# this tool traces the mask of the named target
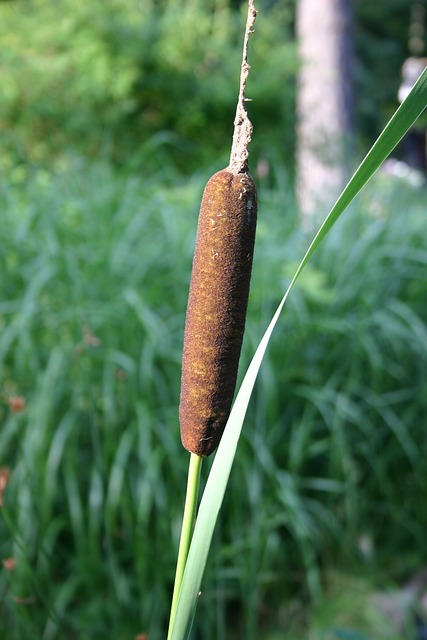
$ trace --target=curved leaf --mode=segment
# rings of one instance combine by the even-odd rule
[[[206,563],[216,521],[224,496],[243,423],[252,390],[270,338],[286,300],[295,282],[315,250],[351,202],[376,171],[426,107],[427,103],[427,68],[389,122],[349,182],[320,228],[303,258],[286,292],[257,349],[242,383],[216,454],[202,498],[186,565],[175,618],[170,640],[182,640],[188,637],[191,628],[204,569]]]

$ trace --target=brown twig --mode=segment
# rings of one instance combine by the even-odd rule
[[[250,142],[253,128],[248,116],[245,106],[245,102],[249,100],[245,96],[246,83],[249,73],[250,66],[247,61],[249,35],[254,32],[252,28],[254,24],[257,14],[252,0],[248,1],[248,13],[245,32],[240,80],[240,87],[238,101],[234,123],[234,129],[232,146],[228,170],[234,174],[248,172],[248,146]]]

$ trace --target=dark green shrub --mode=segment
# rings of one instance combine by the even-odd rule
[[[199,0],[189,3],[116,0],[112,2],[75,0],[17,0],[1,7],[0,38],[2,42],[0,116],[2,150],[21,160],[48,161],[68,151],[95,156],[110,156],[120,163],[132,156],[137,163],[147,160],[147,141],[151,140],[149,162],[160,167],[166,154],[188,169],[216,153],[228,150],[230,135],[229,124],[233,120],[240,62],[243,13],[231,8],[228,1],[207,3]],[[253,57],[256,69],[269,69],[252,80],[248,93],[254,98],[253,123],[263,123],[262,148],[266,149],[279,130],[284,142],[291,137],[293,119],[291,82],[295,70],[294,47],[291,40],[289,11],[278,6],[265,10],[254,42]],[[277,43],[271,54],[271,41]]]

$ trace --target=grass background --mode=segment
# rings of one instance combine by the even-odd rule
[[[195,173],[184,181],[162,172],[142,181],[139,175],[104,164],[77,160],[54,171],[19,166],[0,185],[3,220],[0,301],[0,465],[11,470],[0,519],[0,557],[17,561],[14,570],[0,570],[0,638],[133,638],[146,632],[151,640],[164,637],[171,594],[188,456],[180,446],[177,416],[181,352],[186,300],[200,196],[208,174]],[[392,638],[389,623],[375,604],[374,590],[402,583],[426,561],[427,370],[425,192],[380,174],[332,232],[297,285],[271,344],[253,397],[209,563],[195,627],[196,638],[275,637],[352,638]],[[278,166],[268,178],[259,180],[260,214],[248,322],[241,369],[242,374],[309,240],[299,228],[285,169]]]
[[[141,1],[11,0],[0,3],[1,77],[0,114],[0,548],[0,639],[17,640],[165,638],[171,596],[188,458],[180,445],[177,413],[184,318],[200,198],[208,177],[227,164],[235,105],[245,7],[236,0]],[[403,584],[426,563],[427,365],[425,189],[380,174],[331,233],[298,282],[273,337],[255,389],[209,561],[193,639],[391,640],[397,632],[374,594]],[[258,0],[257,32],[251,44],[251,117],[255,126],[250,165],[259,189],[260,209],[252,286],[240,378],[310,241],[299,227],[293,198],[296,56],[293,2]],[[408,53],[409,1],[372,2],[357,1],[354,15],[357,148],[366,151],[395,107],[401,66]]]

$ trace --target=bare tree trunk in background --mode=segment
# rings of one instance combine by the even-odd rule
[[[314,214],[319,211],[319,206],[329,204],[339,195],[347,177],[347,152],[352,130],[352,92],[351,88],[352,44],[352,0],[297,0],[296,24],[300,62],[297,96],[297,155],[296,159],[297,181],[296,187],[298,203],[304,226],[311,226]]]

